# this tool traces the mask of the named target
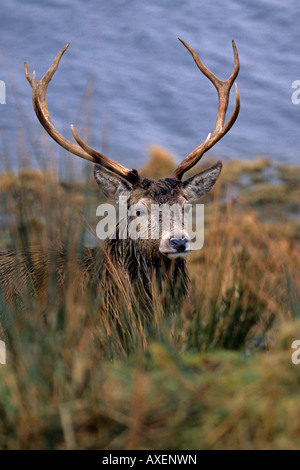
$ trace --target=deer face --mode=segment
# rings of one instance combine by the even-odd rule
[[[156,181],[144,179],[136,185],[131,184],[99,165],[95,165],[94,170],[95,179],[106,197],[113,198],[118,202],[120,196],[126,196],[128,211],[127,225],[134,221],[134,226],[139,232],[138,239],[141,246],[149,249],[157,255],[160,253],[171,258],[185,257],[190,250],[191,239],[184,222],[184,212],[189,210],[190,206],[210,191],[214,185],[222,169],[222,165],[220,161],[212,167],[182,182],[170,178]]]

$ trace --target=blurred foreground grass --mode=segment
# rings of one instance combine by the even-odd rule
[[[49,280],[41,297],[31,285],[7,304],[2,290],[0,294],[0,322],[7,349],[7,364],[0,366],[0,449],[51,449],[300,449],[300,367],[291,363],[292,341],[300,338],[300,219],[300,167],[275,166],[265,157],[248,162],[226,162],[217,187],[205,200],[205,244],[202,250],[191,255],[188,262],[192,283],[190,294],[182,306],[170,302],[168,312],[163,309],[163,296],[172,297],[171,292],[157,293],[153,319],[149,324],[137,320],[133,307],[135,301],[133,293],[124,288],[124,299],[120,300],[121,320],[127,332],[123,345],[103,307],[103,294],[94,282],[81,286],[79,266],[70,263],[64,295],[59,294],[51,268],[57,264],[54,247],[66,246],[69,253],[79,253],[84,245],[96,242],[94,231],[96,224],[95,210],[101,199],[98,189],[89,176],[86,182],[61,182],[53,172],[24,169],[17,174],[6,172],[0,175],[0,249],[17,248],[30,253],[37,246],[48,247],[44,270],[49,272]],[[143,171],[150,178],[165,177],[174,167],[173,158],[157,146],[150,149],[150,159]],[[15,273],[17,280],[20,268],[16,261]]]

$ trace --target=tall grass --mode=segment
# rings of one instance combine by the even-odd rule
[[[143,313],[127,278],[112,266],[113,280],[117,292],[118,324],[109,314],[103,285],[96,270],[106,257],[106,249],[95,241],[98,251],[91,271],[83,277],[87,236],[95,225],[95,209],[99,201],[98,189],[89,180],[72,184],[61,182],[50,173],[26,169],[17,174],[4,173],[0,176],[1,186],[0,200],[3,220],[1,235],[2,248],[16,248],[18,253],[9,272],[0,267],[2,277],[0,297],[1,335],[7,345],[7,365],[0,367],[0,448],[100,448],[174,448],[293,448],[299,444],[299,429],[282,416],[282,407],[288,410],[288,417],[297,412],[292,396],[298,389],[297,369],[290,361],[287,341],[279,352],[283,332],[299,315],[299,248],[295,239],[287,236],[284,225],[271,230],[253,210],[232,203],[227,189],[219,186],[207,200],[205,247],[190,258],[188,264],[192,282],[189,294],[181,304],[165,284],[159,289],[153,284],[154,305],[150,319]],[[274,390],[266,377],[271,377]],[[288,330],[288,338],[295,332]]]

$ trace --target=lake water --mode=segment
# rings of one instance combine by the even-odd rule
[[[4,151],[9,154],[14,164],[25,153],[36,152],[35,139],[41,132],[32,109],[30,88],[24,76],[23,61],[27,61],[31,73],[35,68],[39,79],[43,75],[57,53],[67,42],[71,43],[49,87],[48,102],[55,124],[68,138],[73,139],[68,124],[77,121],[79,130],[87,118],[94,148],[104,151],[114,159],[131,167],[140,167],[146,160],[148,144],[157,144],[167,148],[179,161],[201,142],[213,128],[217,109],[216,91],[210,83],[197,69],[190,55],[176,38],[181,37],[196,49],[203,62],[220,78],[228,78],[233,68],[231,40],[235,39],[240,56],[241,70],[237,81],[242,101],[240,116],[234,127],[212,150],[214,156],[225,160],[231,158],[253,158],[257,155],[268,155],[276,161],[299,163],[300,137],[300,106],[292,103],[292,82],[300,79],[300,26],[299,22],[300,4],[295,1],[264,0],[240,1],[234,0],[207,2],[196,0],[142,0],[38,1],[4,0],[1,4],[0,26],[1,48],[0,79],[6,83],[6,104],[0,104],[0,137]],[[83,105],[83,96],[88,80],[93,88],[91,110]],[[232,95],[230,111],[234,100]]]

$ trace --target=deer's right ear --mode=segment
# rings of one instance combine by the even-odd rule
[[[98,164],[94,164],[94,176],[97,183],[104,194],[108,198],[117,198],[124,195],[128,196],[132,188],[131,184],[127,182],[120,177],[111,172],[112,171],[107,170],[102,166]]]

